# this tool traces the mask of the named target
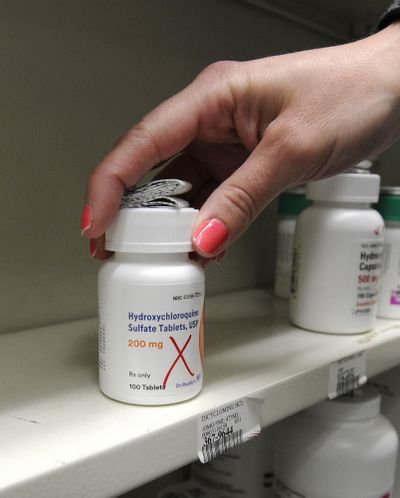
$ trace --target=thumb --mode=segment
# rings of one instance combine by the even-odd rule
[[[293,177],[294,168],[285,161],[284,165],[277,148],[270,143],[268,147],[262,141],[254,150],[247,160],[212,193],[203,205],[197,218],[193,233],[193,246],[195,251],[203,257],[212,258],[224,251],[233,241],[241,235],[256,218],[267,204],[271,202],[279,193],[287,187],[296,184],[299,179]]]

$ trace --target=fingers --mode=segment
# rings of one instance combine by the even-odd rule
[[[267,204],[284,189],[301,181],[302,170],[299,166],[301,159],[296,152],[279,138],[275,132],[271,133],[267,132],[264,138],[245,162],[212,193],[201,208],[193,234],[193,245],[196,252],[205,258],[213,258],[225,250],[250,224]]]
[[[118,208],[124,188],[135,184],[149,170],[155,165],[166,159],[186,146],[194,137],[197,127],[198,110],[195,103],[189,110],[184,107],[185,99],[177,96],[162,104],[139,123],[121,140],[117,146],[102,162],[90,177],[87,189],[86,203],[91,209],[91,224],[84,232],[85,237],[96,238],[103,234],[111,222]]]
[[[241,63],[227,62],[219,62],[207,67],[191,84],[179,93],[164,102],[146,116],[123,137],[94,171],[88,182],[86,198],[86,205],[91,212],[91,222],[83,229],[83,234],[90,238],[98,238],[109,226],[117,210],[124,188],[136,184],[146,172],[186,148],[195,138],[205,141],[224,143],[233,143],[238,141],[232,116],[234,105],[234,93],[232,89],[237,78],[235,74],[244,74],[231,69]]]
[[[109,258],[114,254],[112,251],[108,251],[105,247],[105,237],[104,235],[96,239],[90,239],[89,242],[89,248],[90,256],[94,259],[104,260]]]
[[[190,182],[192,186],[191,191],[184,195],[184,198],[189,201],[193,207],[198,208],[202,205],[212,192],[223,180],[229,176],[245,161],[249,154],[240,144],[215,144],[197,143],[191,145],[185,152],[177,157],[162,170],[156,177],[156,179],[170,178],[178,178]]]

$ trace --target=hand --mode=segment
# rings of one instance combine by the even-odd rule
[[[208,258],[218,255],[241,234],[271,200],[286,188],[339,173],[363,159],[379,154],[393,143],[400,135],[400,23],[394,23],[382,31],[363,40],[344,45],[244,62],[219,62],[208,67],[186,88],[154,109],[127,133],[94,171],[89,180],[82,224],[84,235],[91,239],[91,252],[100,258],[106,257],[103,235],[116,213],[124,187],[136,184],[144,174],[158,164],[179,153],[163,171],[162,176],[182,178],[194,184],[189,198],[196,207],[202,205],[194,231],[193,242],[196,253]]]

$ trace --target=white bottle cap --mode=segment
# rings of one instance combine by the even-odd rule
[[[361,202],[370,203],[377,202],[379,197],[380,177],[381,176],[374,174],[343,173],[330,178],[308,183],[307,186],[306,197],[311,200],[316,201],[351,202]]]
[[[146,253],[162,253],[185,252],[193,251],[191,239],[194,223],[199,210],[191,208],[158,208],[126,208],[120,209],[112,224],[106,233],[106,249],[119,252]]]
[[[374,388],[367,386],[363,388],[355,390],[351,395],[342,396],[331,401],[327,400],[307,410],[310,415],[337,420],[350,421],[364,420],[376,417],[380,414],[381,396]]]

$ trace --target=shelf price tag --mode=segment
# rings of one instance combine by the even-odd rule
[[[261,400],[252,398],[243,398],[211,410],[198,416],[198,455],[201,462],[204,463],[208,462],[224,452],[237,446],[260,434],[261,430],[260,422],[261,418]]]
[[[329,385],[328,396],[330,400],[352,391],[367,382],[366,370],[367,360],[367,352],[364,350],[345,357],[339,360],[334,362],[330,365],[329,376]]]

